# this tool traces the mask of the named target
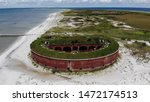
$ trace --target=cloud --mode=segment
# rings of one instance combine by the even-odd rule
[[[123,3],[150,3],[150,0],[118,0],[118,2]]]
[[[138,6],[136,7],[143,5],[144,8],[145,6],[145,5],[149,7],[150,3],[150,0],[0,0],[0,8],[2,4],[3,5],[14,6],[19,6],[19,7],[23,5],[28,6],[57,6],[55,7],[60,6],[103,6],[101,7],[106,6],[110,7],[113,6],[120,6],[118,7],[125,6],[135,6],[133,7]]]
[[[112,3],[116,2],[127,3],[150,3],[150,0],[46,0],[48,1],[52,1],[58,3],[80,3],[78,2],[83,3],[85,2],[90,3],[95,3],[93,2],[98,3]],[[39,0],[35,0],[37,1]]]
[[[133,2],[138,3],[150,3],[150,0],[133,0]]]
[[[6,0],[0,0],[0,3],[6,3],[8,1]]]
[[[6,4],[6,2],[10,3],[14,3],[23,2],[21,3],[30,2],[45,2],[48,3],[46,2],[52,3],[50,2],[57,3],[112,3],[116,2],[123,3],[150,3],[150,0],[0,0],[0,2],[5,2]]]
[[[59,3],[82,3],[86,2],[89,3],[94,2],[99,3],[97,2],[108,3],[112,1],[113,0],[53,0],[54,2]]]
[[[7,5],[8,4],[7,0],[0,0],[0,5]]]
[[[111,0],[99,0],[101,2],[103,2],[106,3],[104,2],[109,3],[113,1]]]

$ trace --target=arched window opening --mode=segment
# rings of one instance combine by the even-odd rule
[[[91,51],[95,50],[97,48],[94,46],[90,46],[89,49]]]
[[[85,52],[83,51],[87,51],[87,47],[85,46],[81,46],[79,49],[79,50]]]
[[[71,52],[71,47],[65,47],[64,46],[63,51],[70,52]]]
[[[56,47],[55,50],[58,51],[62,51],[61,48],[62,47]]]
[[[79,48],[74,46],[73,49],[73,51],[77,51],[78,49]]]

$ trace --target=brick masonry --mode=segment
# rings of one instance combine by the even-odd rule
[[[109,65],[114,63],[117,60],[118,56],[118,49],[117,51],[111,54],[104,56],[96,58],[84,59],[66,59],[52,58],[40,55],[32,51],[31,52],[31,56],[34,61],[42,66],[46,67],[60,71],[91,71],[101,69]]]

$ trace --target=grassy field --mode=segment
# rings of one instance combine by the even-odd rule
[[[111,15],[111,17],[115,20],[117,20],[125,22],[129,25],[134,26],[132,27],[140,28],[146,30],[150,30],[150,14],[135,13],[128,13],[130,14],[118,15]]]
[[[71,10],[69,11],[63,12],[62,14],[66,16],[90,16],[97,15],[95,16],[100,15],[111,15],[109,14],[114,15],[121,15],[129,13],[127,11],[121,12],[123,11],[118,11],[104,10]]]
[[[68,12],[70,13],[66,12],[63,14],[68,15],[61,21],[60,25],[62,25],[63,26],[56,27],[52,29],[51,29],[45,34],[48,34],[52,32],[57,33],[64,33],[68,32],[80,34],[93,34],[102,35],[106,35],[110,37],[118,38],[123,39],[130,39],[141,40],[150,41],[150,16],[147,14],[137,13],[139,14],[132,13],[128,13],[126,12],[122,14],[112,15],[103,15],[103,13],[100,15],[95,15],[89,14],[93,11],[79,11],[75,13],[74,12],[76,11],[70,11]],[[108,17],[109,19],[120,20],[121,22],[121,17],[127,18],[122,20],[123,22],[124,20],[128,25],[128,22],[129,22],[133,24],[134,25],[138,27],[140,27],[139,29],[125,30],[113,26],[112,23],[107,21]],[[69,21],[68,19],[72,18],[71,17],[83,18],[84,22],[83,20],[84,25],[82,25],[76,28],[69,27],[66,25]],[[95,23],[93,20],[93,19],[97,19],[95,20],[100,24],[95,25]],[[79,16],[82,14],[79,13],[81,13],[85,16]],[[104,17],[104,19],[101,19],[101,17]],[[130,15],[131,17],[131,18],[127,16]],[[86,15],[87,13],[88,15],[88,16]],[[127,22],[125,20],[129,21]],[[87,22],[88,20],[88,24]],[[131,25],[130,23],[129,25]],[[140,17],[137,17],[138,16]]]
[[[71,10],[73,11],[69,11],[62,13],[66,16],[94,16],[92,15],[100,16],[104,16],[108,18],[125,22],[130,25],[134,27],[140,28],[143,29],[150,30],[150,14],[148,13],[133,12],[123,11],[113,11],[105,10],[107,11],[103,10]]]

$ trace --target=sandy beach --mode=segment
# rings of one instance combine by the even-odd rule
[[[49,16],[50,17],[46,19],[43,23],[32,29],[25,34],[25,36],[19,37],[15,42],[15,43],[8,48],[7,48],[5,52],[3,52],[0,56],[0,66],[2,66],[5,62],[7,58],[10,55],[14,52],[17,52],[18,48],[21,49],[20,47],[24,45],[25,46],[29,48],[25,50],[22,51],[24,52],[28,52],[30,51],[29,47],[31,45],[26,43],[27,39],[29,43],[30,43],[35,40],[35,39],[39,37],[43,34],[49,29],[52,27],[56,26],[58,21],[60,18],[59,16],[58,18],[59,14],[60,13],[52,13],[54,14],[50,14]]]
[[[124,47],[123,43],[119,42],[120,47],[119,51],[120,55],[120,57],[117,62],[113,65],[103,70],[98,71],[93,73],[79,74],[74,75],[76,74],[71,75],[64,73],[59,73],[53,74],[46,71],[42,68],[38,68],[33,65],[31,60],[29,56],[30,50],[30,43],[39,37],[52,27],[57,26],[58,22],[62,19],[62,15],[59,14],[61,13],[52,13],[54,14],[50,14],[49,18],[46,19],[43,23],[29,31],[25,36],[18,38],[18,40],[0,56],[0,84],[5,84],[26,85],[24,84],[31,85],[63,85],[70,85],[68,84],[75,85],[96,85],[100,84],[103,85],[108,84],[112,85],[112,84],[116,85],[121,84],[119,85],[136,84],[142,84],[146,85],[150,84],[150,62],[146,62],[144,63],[131,55],[130,50]]]
[[[12,83],[7,82],[6,83],[1,80],[6,80],[10,78],[14,77],[19,74],[13,74],[14,70],[18,67],[16,66],[19,65],[21,66],[18,68],[22,69],[22,68],[24,69],[25,67],[31,69],[29,70],[33,70],[34,69],[34,65],[33,67],[32,62],[29,57],[30,50],[30,46],[31,42],[38,38],[39,37],[43,34],[49,29],[52,27],[57,26],[57,24],[62,17],[61,18],[59,11],[58,13],[54,13],[50,14],[48,18],[42,23],[36,27],[27,32],[25,36],[20,37],[16,40],[14,44],[7,49],[6,50],[5,52],[0,55],[0,74],[1,72],[2,76],[0,76],[1,83],[0,84],[11,84]],[[7,70],[9,70],[10,73],[8,74]],[[11,69],[8,68],[13,68]],[[12,70],[12,74],[11,71],[11,70]],[[12,80],[11,78],[10,80]],[[4,76],[5,75],[7,76]]]

